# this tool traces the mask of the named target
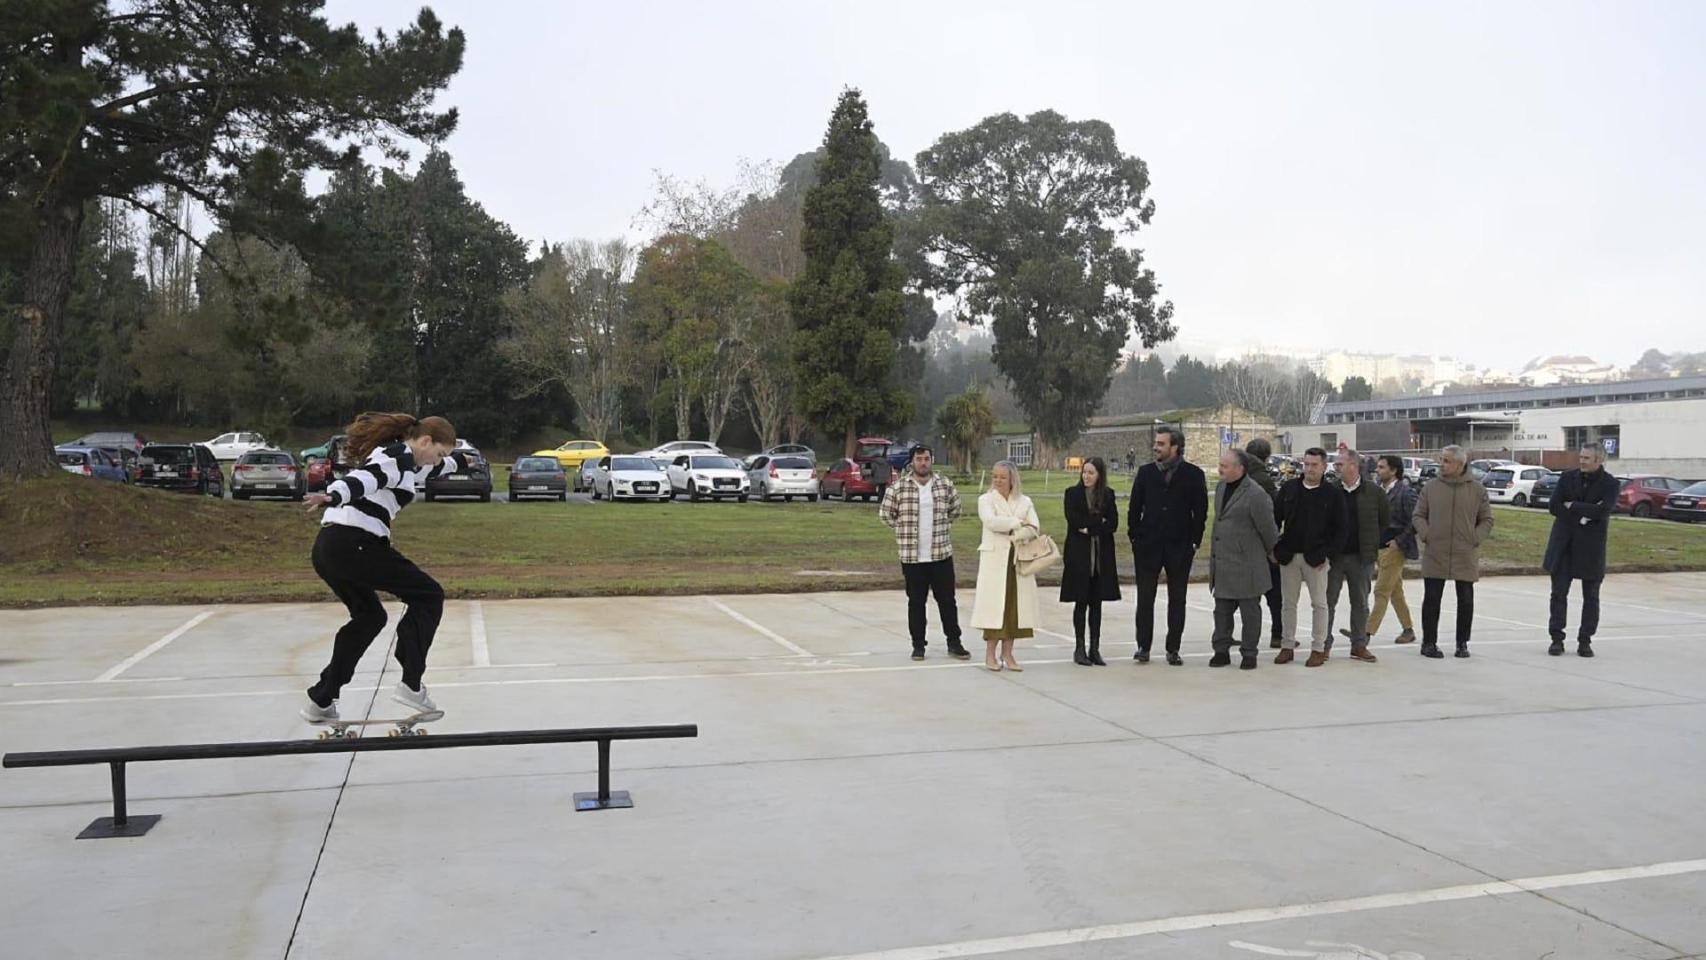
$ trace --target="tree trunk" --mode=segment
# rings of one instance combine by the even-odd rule
[[[854,425],[850,423],[846,428],[844,440],[844,451],[843,456],[847,458],[851,458],[855,455],[857,448],[858,433]]]
[[[60,349],[65,308],[69,299],[77,246],[83,220],[83,205],[54,192],[42,204],[24,281],[23,300],[14,319],[12,340],[0,378],[0,478],[45,477],[56,469],[49,417],[49,406]]]

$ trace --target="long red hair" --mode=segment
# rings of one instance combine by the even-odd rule
[[[448,446],[454,444],[456,435],[453,425],[443,417],[434,416],[418,419],[412,415],[397,413],[364,412],[356,417],[345,429],[348,453],[354,462],[364,462],[374,449],[393,442],[427,435],[433,442]]]

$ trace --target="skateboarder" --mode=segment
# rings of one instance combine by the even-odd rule
[[[418,713],[438,712],[422,681],[428,652],[441,617],[444,593],[438,583],[395,549],[390,539],[391,525],[430,477],[469,469],[464,455],[453,453],[455,428],[442,417],[415,418],[404,413],[363,413],[346,430],[351,461],[363,464],[329,485],[325,493],[308,495],[305,506],[310,514],[325,506],[321,529],[312,552],[313,568],[349,610],[351,620],[337,631],[331,659],[308,696],[300,715],[311,723],[322,724],[339,718],[336,702],[342,687],[350,681],[362,655],[388,622],[378,592],[392,593],[405,604],[406,610],[396,629],[396,657],[402,667],[402,677],[390,698]]]

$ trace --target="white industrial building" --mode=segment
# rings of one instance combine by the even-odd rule
[[[1601,444],[1615,474],[1652,473],[1688,479],[1706,479],[1706,375],[1658,379],[1477,392],[1326,404],[1314,424],[1277,426],[1277,449],[1295,454],[1313,445],[1331,449],[1342,442],[1368,452],[1407,452],[1430,456],[1446,444],[1458,444],[1480,456],[1500,456],[1555,467],[1574,466],[1574,451],[1585,443]]]

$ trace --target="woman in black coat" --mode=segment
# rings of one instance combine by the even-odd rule
[[[1067,489],[1064,496],[1064,509],[1068,531],[1063,553],[1064,565],[1061,580],[1060,601],[1074,603],[1074,622],[1076,641],[1074,662],[1080,665],[1106,665],[1099,651],[1102,602],[1120,600],[1114,536],[1119,526],[1118,510],[1112,490],[1108,486],[1106,464],[1101,457],[1092,457],[1081,468],[1081,483]],[[1086,650],[1086,626],[1088,622],[1089,642]]]

